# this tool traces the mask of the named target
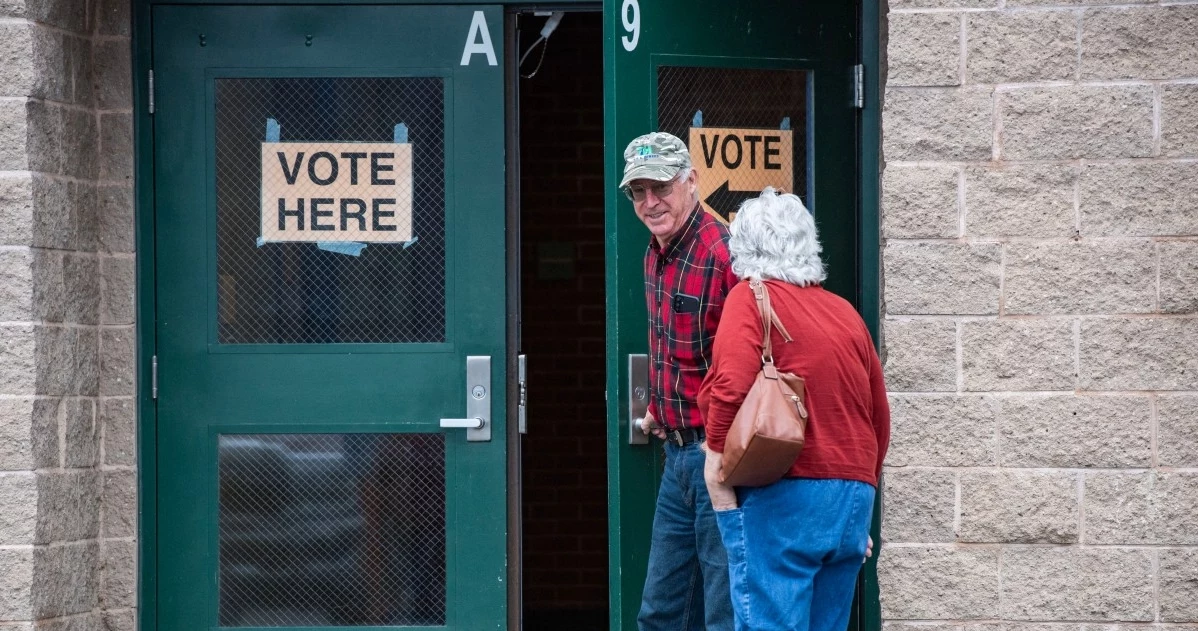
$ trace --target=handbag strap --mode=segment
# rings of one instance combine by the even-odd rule
[[[773,368],[772,346],[771,339],[771,324],[777,328],[786,342],[792,341],[791,337],[772,308],[770,301],[768,289],[760,279],[750,279],[750,286],[754,293],[764,330],[762,360],[763,366],[770,378],[776,378],[776,372]]]

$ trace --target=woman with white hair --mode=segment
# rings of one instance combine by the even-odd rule
[[[767,189],[757,198],[744,202],[730,227],[732,271],[743,280],[729,292],[714,343],[712,364],[697,399],[706,425],[707,468],[705,477],[727,552],[736,629],[764,630],[843,631],[847,625],[857,575],[867,551],[875,493],[889,439],[890,417],[880,363],[864,321],[847,301],[821,287],[825,275],[814,219],[797,196]],[[776,315],[793,341],[786,342],[776,326],[771,329],[771,345],[777,370],[804,378],[809,417],[804,448],[782,479],[765,487],[729,487],[719,483],[721,456],[729,427],[762,366],[764,329],[749,279],[763,280]]]

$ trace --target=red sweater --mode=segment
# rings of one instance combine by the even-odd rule
[[[864,321],[847,301],[819,286],[801,287],[779,281],[767,281],[772,306],[794,341],[786,343],[775,327],[771,335],[775,363],[780,371],[793,373],[805,379],[809,414],[805,447],[787,475],[794,477],[848,479],[877,485],[889,441],[890,413],[880,363]],[[722,454],[727,431],[761,367],[763,329],[750,284],[743,280],[729,292],[714,343],[712,365],[701,387],[697,403],[705,420],[708,447]]]

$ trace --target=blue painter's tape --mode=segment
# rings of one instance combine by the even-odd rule
[[[266,142],[279,142],[281,132],[279,123],[274,118],[268,118],[266,121],[266,125],[265,138]]]
[[[417,236],[413,236],[411,240],[403,243],[403,249],[407,249],[413,245],[417,242],[418,238]]]
[[[404,144],[408,143],[408,130],[407,125],[401,122],[394,126],[393,137],[393,142],[399,144]]]
[[[264,237],[259,236],[256,240],[256,247],[262,247],[265,243]]]
[[[703,114],[701,110],[696,110],[692,120],[692,127],[697,128],[703,127]]]
[[[780,130],[791,130],[791,124],[790,117],[784,117],[780,124]]]
[[[367,244],[362,242],[346,242],[324,241],[320,241],[316,243],[317,248],[322,250],[356,257],[360,255],[361,251],[367,247]]]

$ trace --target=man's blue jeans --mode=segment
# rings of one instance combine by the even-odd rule
[[[844,631],[847,627],[857,577],[865,556],[876,488],[860,481],[789,478],[761,488],[738,488],[739,508],[716,513],[728,556],[737,631]]]
[[[665,467],[658,495],[653,527],[647,577],[638,622],[640,631],[730,631],[733,627],[727,558],[704,479],[705,454],[695,442],[681,447],[667,441]]]

